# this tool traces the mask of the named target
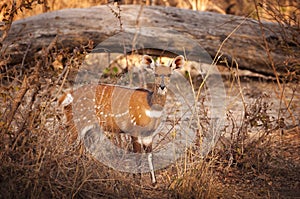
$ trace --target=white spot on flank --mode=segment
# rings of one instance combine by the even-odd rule
[[[162,111],[152,110],[146,110],[145,112],[148,117],[153,118],[157,118],[161,117],[162,113]]]
[[[132,117],[131,122],[132,124],[136,125],[135,118],[136,117]]]
[[[62,106],[66,106],[72,103],[73,102],[73,98],[71,94],[69,93],[68,93],[62,103]]]

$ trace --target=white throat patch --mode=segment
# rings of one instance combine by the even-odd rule
[[[162,90],[159,86],[158,90],[158,94],[161,95],[166,95],[167,91],[167,89],[165,88]]]
[[[156,110],[146,110],[145,112],[148,117],[153,118],[160,118],[162,114],[162,111]]]

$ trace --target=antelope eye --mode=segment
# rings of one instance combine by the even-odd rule
[[[166,77],[170,77],[172,75],[170,74],[163,75],[159,74],[155,74],[155,77],[162,77],[160,76]]]

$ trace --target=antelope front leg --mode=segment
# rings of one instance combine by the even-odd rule
[[[140,153],[135,157],[137,157],[136,162],[136,164],[138,168],[138,172],[137,174],[133,174],[134,178],[138,180],[138,183],[140,186],[141,182],[141,169],[140,171],[141,164],[141,160],[140,156],[142,152],[142,146],[139,142],[137,137],[131,136],[131,139],[133,148],[133,152],[136,153]]]
[[[148,162],[151,176],[152,182],[153,186],[154,185],[156,184],[156,180],[154,171],[153,160],[152,145],[152,144],[149,145],[145,147],[145,152],[148,153]]]

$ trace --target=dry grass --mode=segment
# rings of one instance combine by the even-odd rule
[[[143,187],[136,184],[132,175],[113,170],[94,159],[85,149],[81,143],[68,144],[69,134],[66,130],[61,111],[56,105],[57,96],[66,88],[80,66],[85,54],[91,51],[90,46],[79,46],[76,50],[58,49],[51,43],[33,63],[20,63],[14,66],[5,66],[5,60],[9,57],[2,48],[1,54],[0,95],[0,130],[0,198],[150,198],[266,198],[299,197],[299,168],[300,164],[299,123],[299,84],[288,83],[287,78],[283,78],[271,84],[270,90],[279,88],[279,94],[276,99],[280,101],[280,110],[273,102],[269,96],[261,93],[255,94],[258,89],[247,90],[247,83],[252,86],[257,84],[251,80],[244,80],[234,73],[226,82],[227,94],[238,98],[232,101],[231,108],[238,100],[245,114],[241,119],[237,118],[234,111],[228,108],[227,125],[224,131],[224,135],[214,150],[204,159],[200,157],[198,144],[187,150],[186,159],[180,159],[174,164],[165,169],[157,171],[159,184],[155,187],[150,186],[149,175],[143,175]],[[31,4],[19,3],[11,7],[10,1],[3,1],[9,4],[3,13],[7,12],[2,29],[4,33],[1,38],[2,43],[16,14],[20,17],[27,16],[29,8],[33,8],[32,14],[40,12],[34,8],[39,6],[42,12],[68,7],[78,6],[78,2],[72,1],[65,6],[62,0],[60,5],[54,1],[35,1]],[[284,24],[292,25],[297,22],[299,31],[299,20],[290,15],[291,22],[287,22],[287,13],[283,15],[278,14],[276,8],[266,10],[274,15],[272,19]],[[93,2],[79,5],[83,7],[103,3],[99,1],[92,1]],[[257,14],[264,7],[256,4]],[[286,43],[291,41],[287,38]],[[276,115],[271,113],[275,111]]]

